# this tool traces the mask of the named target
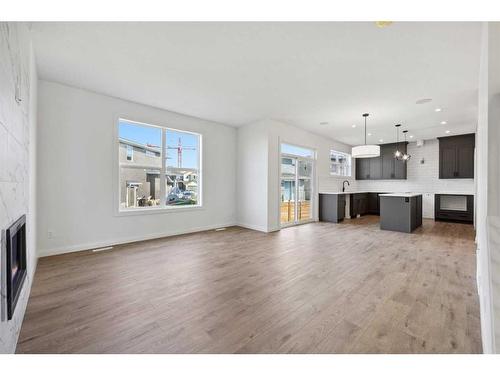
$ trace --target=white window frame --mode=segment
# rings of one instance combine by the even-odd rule
[[[336,150],[332,148],[331,148],[329,152],[329,169],[330,169],[329,173],[331,177],[345,178],[352,177],[353,172],[353,168],[352,161],[353,159],[351,154],[346,152]],[[344,175],[333,173],[332,172],[331,167],[333,163],[331,160],[331,156],[332,152],[345,155],[349,158],[349,173],[348,175]]]
[[[203,185],[203,135],[199,133],[187,130],[174,128],[169,126],[160,125],[154,122],[150,122],[133,120],[130,116],[116,115],[113,124],[114,133],[113,142],[113,179],[114,183],[113,189],[114,211],[116,216],[141,215],[178,212],[197,210],[204,210],[203,201],[204,192]],[[152,168],[148,165],[147,168],[160,170],[160,204],[161,205],[144,208],[122,209],[120,203],[120,170],[121,166],[128,168],[137,168],[144,169],[146,166],[135,165],[133,166],[124,163],[120,166],[119,153],[119,125],[120,121],[124,121],[141,126],[154,127],[162,129],[162,148],[161,157],[162,159],[161,168]],[[167,148],[166,139],[166,130],[181,132],[191,134],[198,137],[198,175],[197,179],[198,187],[198,201],[197,205],[171,206],[166,205],[166,186],[161,181],[165,179],[166,171],[166,152]]]

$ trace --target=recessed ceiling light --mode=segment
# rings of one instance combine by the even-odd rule
[[[366,135],[370,136],[373,134],[369,133]]]
[[[323,122],[318,123],[321,125],[328,125],[329,123],[325,121]]]
[[[437,108],[436,107],[435,112],[440,112],[443,110],[441,108]]]
[[[379,142],[383,142],[383,139],[379,139]]]
[[[413,138],[413,135],[410,135],[409,138]]]
[[[447,124],[447,121],[441,121],[442,126],[443,125]]]
[[[449,134],[450,132],[450,130],[446,130],[446,132],[444,133]]]
[[[430,98],[423,98],[418,100],[417,99],[416,104],[423,104],[431,102],[433,100]]]
[[[389,26],[394,22],[392,21],[376,21],[375,23],[377,27],[382,28],[384,28]]]
[[[352,128],[356,128],[356,125],[354,124],[353,123]]]

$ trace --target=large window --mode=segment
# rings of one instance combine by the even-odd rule
[[[197,206],[201,205],[200,151],[201,147],[201,136],[197,134],[120,119],[118,123],[119,166],[119,205],[120,211],[131,211],[141,209],[152,209]]]
[[[349,177],[351,176],[351,155],[349,154],[333,150],[330,150],[330,174],[334,176],[338,176]]]

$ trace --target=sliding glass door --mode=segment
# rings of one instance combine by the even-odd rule
[[[281,183],[280,216],[280,220],[281,226],[287,226],[309,221],[313,218],[312,207],[313,187],[314,151],[284,144],[282,144],[281,151],[281,158],[280,179]]]

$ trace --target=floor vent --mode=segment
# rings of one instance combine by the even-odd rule
[[[105,251],[113,249],[113,247],[111,246],[107,247],[106,247],[94,249],[93,248],[92,252],[98,252]]]

